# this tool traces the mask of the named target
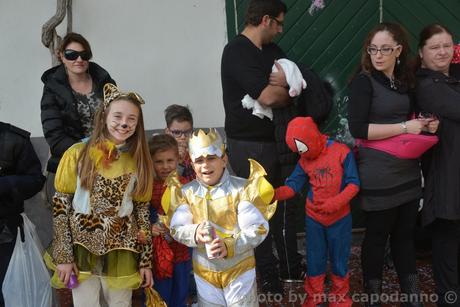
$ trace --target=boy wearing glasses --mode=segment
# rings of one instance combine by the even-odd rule
[[[179,153],[179,157],[178,174],[189,181],[195,179],[195,173],[192,166],[188,151],[188,142],[193,131],[193,118],[188,106],[174,104],[167,107],[164,112],[166,124],[165,133],[174,137],[178,143]]]

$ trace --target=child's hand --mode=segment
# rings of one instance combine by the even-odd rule
[[[275,192],[272,201],[272,202],[276,200],[281,201],[283,201],[291,198],[295,196],[295,191],[291,188],[288,186],[281,186],[277,188],[276,187]]]
[[[137,239],[138,243],[142,244],[146,244],[147,242],[146,235],[144,230],[139,230],[137,234]]]
[[[219,259],[221,259],[227,256],[227,249],[225,244],[223,243],[225,242],[218,237],[212,241],[211,244],[210,250],[211,250],[212,257]]]
[[[72,272],[74,272],[74,274],[78,276],[78,269],[75,263],[71,263],[67,264],[58,264],[56,267],[59,279],[65,284],[63,285],[67,285],[70,279]]]
[[[312,205],[311,207],[310,205],[311,210],[312,210],[317,213],[322,213],[322,207],[324,203],[324,201],[322,200],[315,200]]]
[[[274,63],[275,67],[276,65],[277,70],[276,72],[272,72],[269,77],[269,84],[275,86],[288,87],[288,84],[286,80],[286,76],[284,71],[281,65],[276,60]]]
[[[317,207],[317,212],[321,214],[325,214],[326,215],[334,213],[338,210],[335,206],[331,206],[326,202],[322,205]]]
[[[342,208],[342,203],[335,198],[336,197],[332,197],[325,200],[320,204],[317,207],[317,212],[321,213],[322,214],[326,214],[326,215],[334,213],[338,211]]]
[[[165,232],[165,230],[161,225],[157,224],[152,224],[151,227],[152,236],[156,236],[163,235]]]
[[[183,161],[185,159],[188,149],[188,143],[186,140],[185,142],[181,141],[179,142],[178,143],[178,149],[179,153],[180,161]]]
[[[198,245],[207,243],[209,239],[208,232],[206,229],[203,229],[204,225],[204,221],[202,224],[201,222],[197,228],[195,235],[195,241]]]
[[[147,268],[141,268],[139,273],[143,282],[141,286],[142,287],[146,288],[147,287],[152,287],[154,283],[151,269]]]

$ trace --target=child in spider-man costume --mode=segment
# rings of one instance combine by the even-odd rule
[[[305,208],[306,213],[307,275],[304,285],[307,297],[302,307],[311,307],[323,304],[327,300],[330,306],[352,306],[352,301],[348,295],[349,287],[348,260],[350,251],[352,223],[349,203],[359,190],[359,180],[355,161],[352,153],[346,145],[334,141],[321,134],[311,117],[297,117],[290,122],[287,129],[286,138],[287,144],[291,150],[300,154],[300,158],[294,171],[286,180],[285,185],[276,189],[275,199],[282,200],[291,198],[307,184],[308,190]],[[331,277],[332,285],[329,295],[324,295],[324,283],[328,258],[331,264]]]

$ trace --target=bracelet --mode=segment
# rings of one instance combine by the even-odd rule
[[[406,121],[404,121],[400,123],[401,126],[403,130],[403,133],[408,133],[408,131]]]

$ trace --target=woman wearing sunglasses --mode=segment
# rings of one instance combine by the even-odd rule
[[[44,85],[41,103],[41,116],[43,133],[50,148],[51,154],[47,167],[48,172],[55,173],[62,155],[71,145],[90,135],[92,130],[93,118],[97,108],[102,101],[102,89],[106,83],[115,83],[107,71],[95,63],[89,61],[93,55],[89,43],[82,35],[75,33],[68,33],[63,39],[57,52],[62,64],[47,70],[41,77]]]
[[[420,291],[418,285],[415,258],[414,234],[421,191],[421,177],[418,159],[402,159],[383,151],[363,146],[370,140],[383,140],[403,134],[420,134],[426,127],[428,121],[424,119],[410,119],[410,114],[413,112],[410,91],[415,86],[415,79],[408,66],[409,45],[405,31],[400,25],[389,23],[380,23],[368,35],[364,43],[361,57],[360,72],[351,83],[348,110],[350,132],[356,138],[362,140],[358,149],[358,166],[361,183],[361,189],[358,200],[366,216],[366,231],[362,246],[361,258],[365,291],[372,300],[368,306],[380,306],[385,248],[389,239],[392,256],[399,279],[402,293],[416,298]],[[401,306],[420,306],[419,302],[413,300]]]
[[[92,52],[89,43],[82,35],[75,33],[68,33],[63,39],[57,52],[62,64],[45,71],[41,78],[44,84],[43,95],[41,101],[41,117],[43,132],[52,153],[47,165],[47,172],[55,173],[62,155],[70,146],[91,134],[93,118],[97,108],[102,101],[103,87],[106,83],[116,84],[107,71],[95,63],[89,61],[92,57]]]

